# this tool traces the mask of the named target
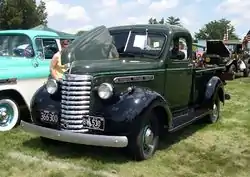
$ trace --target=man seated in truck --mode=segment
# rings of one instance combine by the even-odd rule
[[[174,39],[172,42],[173,48],[172,46],[171,54],[171,58],[176,59],[178,59],[178,55],[184,55],[186,60],[187,58],[187,53],[183,52],[183,49],[181,45],[180,47],[179,39]]]
[[[63,73],[66,71],[67,67],[65,65],[61,65],[61,51],[57,51],[59,52],[55,53],[51,61],[50,70],[51,76],[55,79],[57,80],[62,78]],[[62,40],[61,43],[62,50],[67,47],[68,47],[69,43],[68,40]]]

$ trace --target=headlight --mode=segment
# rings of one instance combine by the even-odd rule
[[[103,83],[99,86],[98,90],[98,94],[101,99],[109,99],[113,94],[113,86],[111,84],[107,83]]]
[[[46,88],[48,93],[50,94],[54,94],[57,90],[58,89],[58,85],[55,79],[49,79],[46,84]]]

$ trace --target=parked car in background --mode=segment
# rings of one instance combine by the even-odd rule
[[[46,81],[49,74],[49,69],[50,61],[55,53],[61,49],[60,41],[61,37],[57,34],[53,32],[34,30],[4,30],[0,32],[0,106],[0,131],[6,131],[10,130],[18,124],[19,124],[21,116],[27,120],[30,116],[29,107],[31,99],[36,90]]]
[[[231,73],[233,79],[237,76],[242,76],[247,77],[249,76],[250,68],[250,58],[247,54],[246,48],[244,48],[243,42],[242,42],[238,40],[226,40],[228,41],[223,41],[223,42],[225,45],[230,51],[230,59],[226,65],[227,67],[228,72]]]

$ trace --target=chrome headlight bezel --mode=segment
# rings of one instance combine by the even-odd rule
[[[58,84],[56,80],[54,79],[48,79],[46,83],[46,89],[48,93],[52,95],[52,94],[56,93],[56,92],[58,89]]]
[[[101,99],[105,100],[109,99],[113,96],[114,92],[114,89],[112,84],[108,83],[102,83],[98,88],[97,93],[98,91],[98,95]]]

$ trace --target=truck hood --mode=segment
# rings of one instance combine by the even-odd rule
[[[70,69],[70,73],[75,74],[98,73],[108,72],[131,71],[146,70],[159,68],[160,62],[156,61],[152,61],[152,59],[139,59],[141,60],[134,58],[123,58],[121,59],[115,59],[95,60],[86,60],[76,61],[72,63]]]
[[[207,50],[206,54],[209,55],[219,55],[221,57],[228,57],[230,56],[230,52],[228,48],[224,45],[223,41],[219,40],[207,40],[206,42]]]
[[[108,29],[104,26],[99,26],[87,32],[80,36],[76,39],[66,48],[62,50],[61,57],[61,63],[64,64],[75,62],[75,61],[88,60],[94,61],[95,60],[102,60],[108,58],[116,58],[120,57],[115,46],[113,38],[110,34]]]

